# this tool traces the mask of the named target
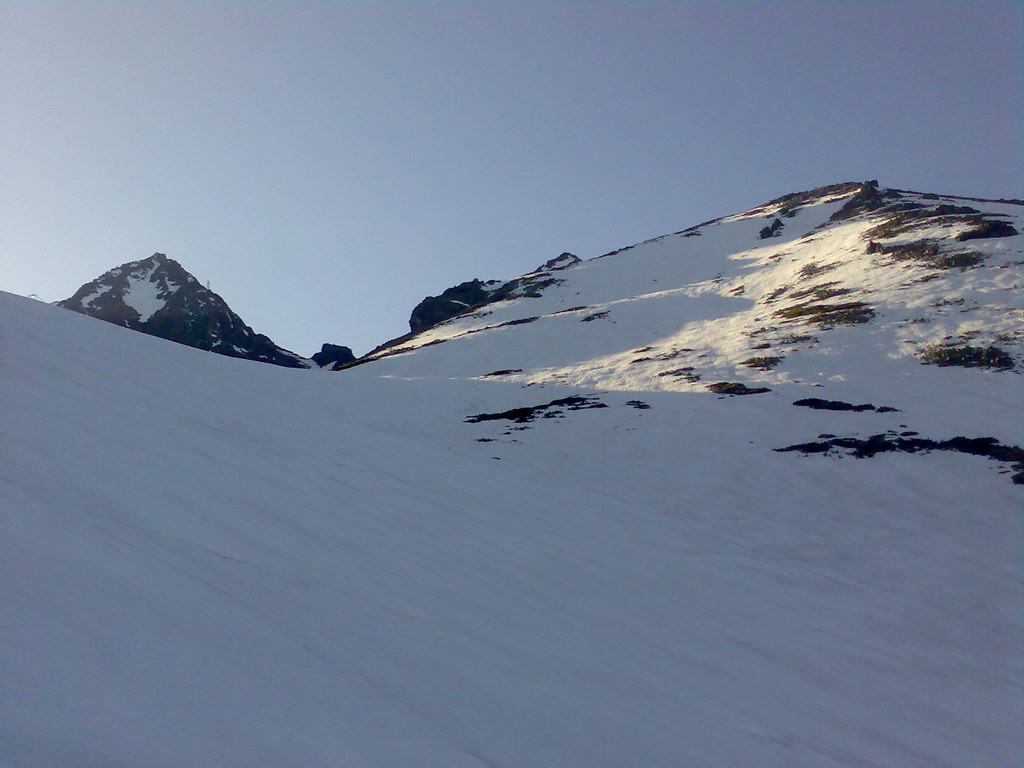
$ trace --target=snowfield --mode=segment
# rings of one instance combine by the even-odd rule
[[[736,366],[760,309],[750,302],[772,288],[762,270],[798,269],[845,250],[797,252],[794,241],[823,217],[806,210],[785,220],[784,237],[756,241],[765,217],[722,220],[714,249],[709,235],[663,239],[552,274],[568,282],[422,333],[413,344],[449,335],[453,339],[336,373],[295,370],[209,354],[9,294],[0,294],[0,391],[3,395],[0,560],[0,765],[12,767],[335,766],[817,768],[856,766],[916,768],[1011,766],[1022,752],[1022,487],[1011,482],[1008,463],[952,452],[882,453],[869,459],[772,450],[818,437],[913,431],[931,439],[989,436],[1021,446],[1021,377],[1014,371],[929,367],[894,346],[928,324],[902,321],[925,307],[937,323],[962,323],[922,291],[1009,306],[1021,273],[994,265],[951,274],[903,292],[922,305],[900,308],[887,271],[838,266],[828,280],[861,280],[879,314],[871,323],[813,331],[820,339],[767,372]],[[630,362],[641,345],[663,354],[674,346],[700,350],[699,382],[664,383],[679,360]],[[544,404],[574,395],[593,396],[594,408],[549,407],[530,422],[466,418]],[[792,404],[811,396],[900,409],[883,413],[817,410]],[[770,393],[720,398],[703,386],[718,380],[769,386]],[[672,247],[704,239],[701,259],[674,262]],[[836,226],[849,253],[865,221]],[[541,319],[454,338],[465,331],[531,315]],[[1019,248],[1020,237],[978,242],[996,255],[997,246]],[[978,325],[1005,334],[1009,314]],[[606,310],[614,314],[584,323],[578,315]],[[588,310],[552,315],[573,301]],[[825,201],[825,220],[843,203]]]
[[[157,267],[154,265],[148,269],[146,274],[138,278],[132,277],[127,278],[129,284],[124,297],[124,302],[139,314],[139,321],[145,323],[157,312],[165,307],[166,303],[160,296],[158,285],[150,280]]]

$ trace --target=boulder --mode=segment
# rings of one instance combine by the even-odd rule
[[[320,351],[311,356],[311,360],[317,364],[321,368],[338,364],[346,364],[352,362],[356,359],[354,354],[351,349],[346,346],[324,343]]]

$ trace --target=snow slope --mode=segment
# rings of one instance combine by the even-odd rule
[[[957,241],[972,228],[965,215],[931,216],[909,221],[907,230],[890,236],[873,232],[902,213],[884,208],[832,222],[857,185],[834,185],[845,190],[808,197],[779,220],[785,224],[775,238],[759,239],[758,232],[792,202],[763,207],[633,246],[547,275],[555,283],[538,291],[539,297],[499,302],[454,319],[372,356],[377,374],[473,378],[498,370],[517,370],[503,378],[526,383],[559,382],[578,387],[624,390],[707,391],[707,384],[729,380],[770,387],[829,385],[829,396],[898,398],[906,394],[908,377],[944,389],[954,374],[921,366],[920,355],[932,346],[948,344],[996,345],[1024,363],[1024,235]],[[1024,206],[893,191],[889,204],[929,213],[941,206],[973,207],[976,213],[1021,225]],[[811,316],[785,317],[786,311],[860,303],[871,316],[866,322],[818,322]],[[936,258],[916,259],[872,251],[871,243],[883,249],[912,244],[935,244]],[[982,377],[970,372],[971,385],[1020,395],[1017,377]],[[940,268],[935,264],[964,254],[978,260],[967,268]],[[764,356],[777,359],[767,371],[749,365]],[[1021,429],[1013,430],[1016,441],[1024,439]]]
[[[709,766],[898,766],[1009,766],[1021,752],[1021,487],[1010,483],[1007,464],[958,453],[883,453],[868,459],[775,452],[823,433],[856,435],[912,430],[939,440],[962,434],[1019,441],[1019,376],[1014,372],[928,366],[890,350],[902,328],[887,304],[872,298],[886,324],[837,327],[772,371],[743,370],[748,383],[767,382],[771,393],[725,398],[657,375],[663,361],[622,363],[608,351],[654,341],[669,349],[683,328],[702,328],[711,370],[700,382],[736,379],[733,305],[752,301],[717,292],[740,279],[755,296],[759,269],[782,269],[766,253],[673,262],[669,239],[589,262],[564,270],[558,293],[493,305],[487,318],[465,316],[422,336],[538,314],[538,321],[497,328],[335,373],[293,370],[211,355],[26,299],[0,294],[2,427],[0,569],[0,764],[7,766]],[[575,396],[591,396],[604,408],[549,408],[531,422],[468,418]],[[791,405],[808,394],[899,408],[896,412],[821,411]],[[554,312],[577,292],[611,318],[584,322]],[[944,276],[974,302],[983,267]],[[738,217],[730,249],[765,223]],[[798,228],[791,219],[763,248],[784,248]],[[523,373],[480,377],[507,366]],[[710,242],[709,232],[680,242]]]

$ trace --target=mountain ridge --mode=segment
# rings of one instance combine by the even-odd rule
[[[657,339],[637,332],[619,346],[605,345],[616,360],[594,361],[595,372],[612,362],[622,375],[629,365],[652,371],[643,385],[631,374],[628,386],[695,389],[695,377],[751,378],[777,381],[792,355],[804,356],[827,334],[834,338],[843,328],[863,325],[874,335],[879,326],[895,337],[889,345],[911,344],[923,362],[939,348],[963,347],[1002,350],[1011,370],[1024,359],[1019,325],[1014,314],[1020,297],[1013,287],[1021,251],[1014,222],[1020,222],[1020,203],[988,203],[987,210],[950,204],[965,199],[881,188],[874,182],[839,184],[787,195],[752,209],[612,251],[568,267],[530,293],[466,308],[456,316],[369,353],[356,363],[388,360],[392,366],[403,355],[431,348],[429,356],[438,357],[438,347],[460,339],[463,345],[514,324],[538,328],[560,319],[570,316],[588,323],[614,323],[614,312],[628,310],[635,302],[667,303],[664,310],[683,318],[699,301],[719,301],[710,316]],[[958,312],[995,313],[990,322],[962,328],[940,302],[957,291]],[[514,379],[538,383],[546,378],[519,358],[493,368],[524,369]],[[722,362],[711,371],[694,359],[705,353]],[[906,307],[921,307],[921,312],[896,320]],[[1004,305],[981,306],[995,297],[1006,297]],[[635,279],[645,268],[651,276]],[[613,268],[613,259],[628,259]],[[703,352],[685,351],[703,345]],[[776,229],[763,238],[765,227]],[[606,385],[599,377],[589,383]]]
[[[416,339],[434,329],[495,304],[523,298],[539,298],[544,291],[565,281],[555,273],[676,237],[701,237],[702,230],[728,222],[763,216],[765,223],[756,234],[770,246],[802,208],[844,199],[843,205],[815,227],[816,231],[847,219],[871,215],[912,219],[911,210],[920,211],[930,203],[938,216],[976,224],[973,234],[961,231],[959,240],[1014,236],[1014,225],[985,218],[979,209],[967,206],[949,206],[942,203],[960,201],[1024,207],[1021,200],[942,195],[895,188],[880,188],[875,180],[868,182],[842,182],[781,196],[743,212],[713,219],[678,231],[619,248],[584,261],[567,252],[512,280],[468,280],[422,300],[411,312],[409,333],[384,342],[357,359],[348,348],[328,343],[309,360],[277,346],[266,336],[253,332],[219,296],[209,291],[172,259],[160,254],[116,267],[82,286],[73,296],[56,304],[146,333],[221,354],[291,367],[331,367],[336,371],[416,348]],[[918,243],[915,250],[905,245],[887,245],[867,239],[867,252],[922,262],[929,258],[948,267],[972,267],[980,256],[969,250],[940,254],[937,242]],[[867,320],[869,310],[860,301],[836,309],[833,319],[852,318],[859,312]],[[815,309],[804,306],[801,310],[812,315]],[[141,288],[156,279],[160,284]],[[1007,216],[996,211],[991,216]],[[142,302],[137,309],[131,302]],[[801,240],[812,237],[810,231]]]

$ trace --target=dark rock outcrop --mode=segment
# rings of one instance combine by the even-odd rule
[[[851,196],[843,206],[830,217],[830,221],[835,222],[846,220],[858,214],[876,210],[884,206],[887,200],[902,197],[899,193],[891,189],[880,190],[877,180],[870,180],[863,183],[855,194]]]
[[[769,388],[761,387],[751,387],[739,382],[719,382],[708,385],[708,389],[712,392],[717,394],[738,396],[765,393],[771,391]]]
[[[160,253],[156,253],[148,258],[124,264],[85,284],[70,298],[57,302],[58,306],[141,332],[200,349],[231,357],[246,359],[292,368],[309,368],[309,360],[278,346],[267,336],[256,333],[235,314],[221,297],[204,286],[175,261]]]
[[[478,278],[446,289],[438,296],[429,296],[424,299],[413,309],[409,321],[411,333],[419,333],[469,310],[485,304],[502,284],[497,281],[482,282]]]
[[[570,411],[609,407],[594,396],[586,396],[572,395],[567,397],[554,400],[548,403],[532,406],[526,406],[496,413],[482,413],[468,417],[465,421],[469,423],[478,423],[486,421],[507,420],[520,424],[530,422],[539,417],[546,418],[559,418],[565,409]]]
[[[981,347],[976,347],[968,345],[931,345],[923,349],[919,354],[919,358],[925,363],[942,367],[956,366],[971,368],[984,368],[1002,370],[1013,370],[1016,364],[1013,357],[1004,350],[995,346]]]
[[[817,398],[806,398],[794,402],[792,405],[806,407],[819,410],[863,412],[870,411],[879,413],[898,412],[899,409],[887,406],[876,407],[872,404],[852,404],[842,401],[828,400]]]
[[[1002,444],[994,437],[973,437],[957,436],[946,440],[912,437],[917,432],[896,433],[890,432],[872,435],[866,439],[828,436],[827,440],[804,443],[773,449],[777,452],[800,452],[806,454],[823,454],[834,450],[859,458],[870,458],[880,453],[927,453],[933,451],[950,451],[979,456],[1011,464],[1013,473],[1011,479],[1014,484],[1024,484],[1024,449],[1018,446]]]
[[[551,276],[550,272],[567,269],[581,262],[579,258],[569,252],[564,252],[532,272],[508,282],[471,280],[449,288],[437,296],[428,296],[413,309],[409,321],[411,334],[416,334],[434,327],[450,319],[492,303],[508,299],[525,298],[538,298],[543,290],[562,281]],[[391,342],[383,346],[391,346]]]
[[[822,198],[854,193],[862,186],[860,182],[842,182],[805,191],[787,194],[767,202],[753,209],[749,213],[754,214],[774,210],[780,217],[791,217],[804,206],[814,203]]]
[[[553,271],[565,269],[574,266],[582,261],[580,258],[568,252],[563,252],[558,256],[549,260],[534,270],[534,272]]]
[[[356,358],[350,347],[324,343],[320,351],[311,356],[311,360],[320,367],[349,364],[348,363],[354,362]]]
[[[762,239],[767,239],[776,236],[781,233],[784,226],[782,220],[776,217],[769,226],[762,228],[759,233],[759,237]]]
[[[997,238],[1015,236],[1019,233],[1013,225],[1005,221],[988,219],[980,221],[972,230],[961,233],[957,238],[958,241],[965,241],[975,239]]]

